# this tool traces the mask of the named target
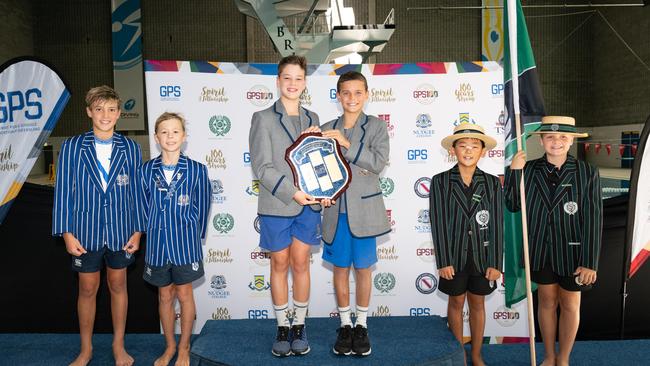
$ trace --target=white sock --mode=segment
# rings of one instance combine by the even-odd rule
[[[290,325],[288,317],[287,318],[288,303],[281,305],[276,305],[274,304],[273,306],[275,313],[278,326],[289,327]]]
[[[368,307],[364,307],[356,305],[356,325],[360,325],[364,327],[365,328],[367,328],[367,323]]]
[[[305,323],[305,319],[307,315],[308,307],[308,301],[303,303],[295,300],[293,300],[294,310],[294,318],[292,324],[295,325],[304,325]]]
[[[339,315],[341,323],[341,327],[343,327],[346,325],[352,326],[351,315],[351,311],[350,306],[345,306],[347,307],[338,307]]]

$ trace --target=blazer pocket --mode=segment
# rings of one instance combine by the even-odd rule
[[[365,199],[375,197],[380,195],[383,193],[381,191],[367,195],[361,196],[361,199]]]

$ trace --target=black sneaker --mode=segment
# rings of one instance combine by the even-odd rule
[[[371,348],[367,329],[361,325],[356,325],[353,331],[352,342],[352,351],[355,355],[362,356],[366,356],[371,354]]]
[[[277,332],[276,339],[272,347],[272,355],[280,357],[289,356],[291,353],[291,347],[289,341],[289,327],[279,326]]]
[[[350,355],[352,352],[352,329],[351,325],[346,325],[336,330],[338,334],[336,342],[333,349],[333,352],[338,355]]]

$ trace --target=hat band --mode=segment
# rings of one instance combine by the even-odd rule
[[[476,133],[484,135],[484,132],[480,131],[481,130],[471,129],[465,129],[457,131],[455,131],[453,135],[462,134]]]
[[[559,124],[555,123],[556,124],[544,124],[540,125],[540,128],[536,131],[541,132],[558,132],[577,133],[575,126],[563,124]]]

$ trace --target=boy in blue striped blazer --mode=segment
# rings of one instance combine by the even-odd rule
[[[533,134],[538,134],[545,153],[542,158],[526,162],[525,152],[521,151],[514,156],[510,167],[505,173],[505,193],[506,203],[511,211],[518,211],[521,206],[519,187],[523,173],[525,183],[531,280],[538,284],[537,294],[539,302],[538,317],[545,350],[545,357],[542,365],[567,365],[579,325],[581,292],[589,290],[596,281],[602,234],[602,196],[598,168],[592,165],[576,159],[568,153],[575,138],[588,137],[587,133],[577,133],[574,117],[544,116],[538,130]],[[559,329],[559,353],[555,349],[555,339]],[[560,311],[558,327],[558,306]]]
[[[124,337],[128,300],[126,284],[126,268],[134,262],[133,253],[138,250],[141,233],[145,228],[138,209],[141,199],[135,186],[137,171],[142,161],[140,147],[133,141],[115,132],[115,126],[121,112],[119,95],[109,86],[99,86],[89,90],[85,98],[87,115],[92,121],[92,131],[65,140],[58,157],[53,215],[53,235],[63,237],[68,252],[72,257],[72,269],[79,274],[79,290],[77,307],[80,327],[81,351],[71,365],[86,365],[92,359],[92,337],[96,305],[96,294],[99,286],[101,265],[106,262],[108,283],[111,296],[111,309],[114,333],[113,349],[116,365],[132,365],[134,361],[124,348]]]
[[[312,247],[320,245],[320,206],[316,200],[295,186],[291,169],[285,159],[285,151],[303,133],[320,131],[318,115],[300,106],[300,97],[306,87],[307,60],[301,56],[291,55],[279,60],[276,84],[281,97],[271,106],[252,115],[249,137],[249,145],[253,174],[260,180],[258,204],[258,214],[260,218],[260,247],[271,251],[270,270],[271,296],[277,323],[276,339],[272,346],[272,354],[278,357],[307,354],[310,349],[305,329],[305,320],[308,308],[310,285],[310,253]],[[292,272],[294,317],[291,323],[287,315],[291,312],[288,302],[288,270]]]
[[[472,123],[462,123],[455,127],[453,134],[443,139],[441,145],[458,159],[458,163],[454,167],[433,177],[430,188],[430,215],[432,236],[436,254],[436,263],[439,274],[439,290],[449,296],[447,311],[449,328],[457,339],[462,343],[463,329],[463,309],[466,296],[468,301],[471,338],[471,357],[473,365],[485,365],[480,354],[485,324],[485,296],[493,292],[496,287],[495,282],[501,275],[503,256],[503,233],[502,188],[498,178],[483,171],[476,166],[486,152],[496,146],[496,142],[492,137],[485,135],[482,127]]]
[[[155,125],[155,138],[162,151],[161,155],[145,163],[140,171],[139,184],[144,198],[143,211],[146,217],[147,237],[144,278],[149,283],[159,288],[159,312],[164,335],[166,340],[166,350],[153,364],[157,366],[167,365],[176,353],[177,349],[174,332],[175,313],[173,304],[177,297],[181,308],[181,335],[178,345],[178,354],[176,365],[189,365],[190,339],[196,312],[193,294],[192,282],[204,276],[202,242],[205,238],[211,199],[211,187],[206,166],[189,158],[181,153],[181,148],[186,139],[185,122],[182,115],[166,112],[157,118]]]

